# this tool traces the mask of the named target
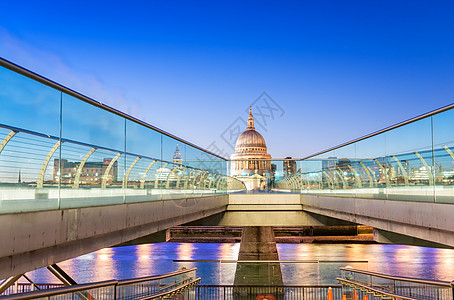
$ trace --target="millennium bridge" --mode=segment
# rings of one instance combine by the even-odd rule
[[[306,226],[359,224],[373,227],[376,242],[454,248],[454,105],[450,105],[310,156],[296,159],[277,159],[270,162],[278,167],[274,180],[266,193],[249,193],[242,182],[229,176],[230,160],[220,156],[10,62],[0,58],[0,238],[3,242],[0,252],[0,278],[6,279],[0,287],[2,292],[9,288],[26,272],[47,266],[68,285],[73,285],[56,263],[107,247],[166,241],[169,228],[182,224],[236,226]],[[167,275],[182,285],[169,285],[155,293],[153,297],[163,292],[175,293],[195,286],[198,282],[195,271]],[[380,286],[365,286],[366,279],[357,281],[346,275],[338,281],[355,290],[367,290],[371,293],[380,293]],[[133,282],[123,283],[118,281],[99,284],[117,292]],[[85,299],[94,298],[84,287],[72,287],[71,292]],[[342,270],[348,272],[392,281],[390,275],[363,273],[359,270]],[[292,163],[292,172],[284,171],[282,165]],[[394,288],[382,292],[394,297]],[[157,282],[159,278],[148,278],[141,281]]]

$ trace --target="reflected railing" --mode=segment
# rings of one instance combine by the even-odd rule
[[[2,106],[0,113],[0,213],[6,213],[128,203],[222,194],[239,191],[245,188],[241,181],[228,176],[227,167],[228,162],[223,158],[150,125],[2,59],[0,59],[0,99]]]
[[[370,294],[383,298],[396,299],[425,299],[430,300],[453,299],[454,295],[454,282],[450,282],[430,280],[414,278],[402,277],[367,271],[348,267],[341,267],[341,277],[336,280],[343,285],[343,292],[348,295],[362,299],[363,295]]]
[[[309,194],[318,194],[365,198],[448,203],[454,203],[454,134],[451,129],[454,121],[454,104],[417,117],[363,137],[305,158],[292,160],[297,171],[284,177],[276,183],[276,188],[282,191]]]

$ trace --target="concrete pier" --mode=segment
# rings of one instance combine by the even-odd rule
[[[272,226],[245,226],[243,229],[236,271],[234,281],[234,285],[274,286],[278,285],[283,285],[282,276],[280,265],[277,261],[279,260],[273,228]],[[264,262],[250,262],[259,260]],[[265,261],[274,261],[268,263]]]

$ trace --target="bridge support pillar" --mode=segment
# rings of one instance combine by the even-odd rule
[[[239,285],[270,286],[283,285],[282,274],[280,267],[274,231],[272,226],[245,226],[243,229],[237,265],[234,281],[234,285],[239,286]]]

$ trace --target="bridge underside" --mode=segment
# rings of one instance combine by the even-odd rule
[[[195,198],[104,206],[11,214],[0,215],[0,238],[7,245],[0,247],[0,278],[21,274],[31,270],[43,267],[107,247],[117,245],[161,231],[171,227],[216,214],[225,210],[228,203],[228,195],[219,195]]]
[[[306,226],[359,224],[375,227],[375,239],[380,242],[429,246],[454,247],[454,206],[449,204],[386,200],[366,199],[329,196],[273,193],[269,194],[233,194],[137,203],[45,211],[0,215],[0,238],[5,244],[0,249],[0,279],[46,266],[110,246],[136,244],[166,240],[165,230],[171,227],[184,224],[199,225],[250,226]]]
[[[329,196],[314,195],[301,195],[301,201],[304,211],[329,217],[343,220],[358,224],[370,226],[375,228],[374,236],[377,242],[428,246],[435,246],[454,247],[454,206],[450,204],[437,203],[370,199]]]
[[[301,198],[299,194],[257,194],[231,194],[225,212],[192,222],[186,225],[203,226],[298,226],[320,226],[343,225],[352,225],[353,223],[339,219],[304,211],[301,202]]]

